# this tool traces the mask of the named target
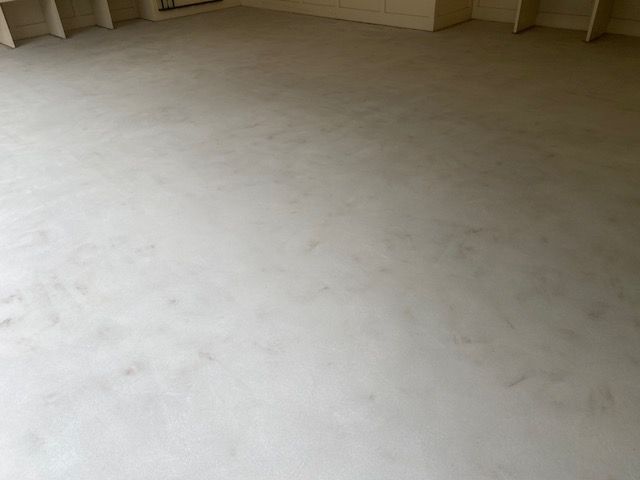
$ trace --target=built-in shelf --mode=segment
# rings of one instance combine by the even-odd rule
[[[95,19],[96,25],[102,27],[109,29],[114,29],[113,21],[109,7],[108,0],[93,0],[93,8]]]
[[[613,8],[614,0],[594,0],[593,3],[588,29],[585,40],[588,42],[594,40],[605,33],[611,17],[611,13]],[[539,0],[519,0],[516,12],[516,16],[514,26],[514,33],[519,33],[534,26],[538,15],[539,5]]]
[[[381,10],[381,3],[377,0],[356,0],[369,8],[342,8],[340,3],[328,5],[316,5],[282,2],[275,4],[276,0],[136,0],[141,18],[156,21],[234,6],[242,4],[255,7],[282,9],[298,13],[312,14],[349,20],[383,24],[434,31],[470,19],[472,14],[470,1],[452,0],[398,0],[393,8]],[[574,28],[587,29],[585,41],[589,42],[595,40],[607,31],[611,18],[615,0],[580,0],[584,2],[591,2],[591,13],[587,28],[586,15],[571,15],[578,20],[572,24]],[[538,21],[545,24],[545,17],[549,13],[539,12],[541,0],[518,0],[513,32],[519,33],[536,25]],[[61,38],[66,38],[65,32],[55,0],[38,0],[46,25],[46,31],[41,23],[38,24],[40,34],[45,32]],[[114,29],[112,17],[107,0],[92,0],[94,24],[109,29]],[[0,43],[15,49],[15,44],[10,25],[5,18],[2,6],[10,2],[17,2],[22,0],[0,0]],[[91,23],[91,16],[86,20]]]
[[[48,33],[54,36],[62,38],[67,38],[60,17],[55,0],[40,0],[39,3],[48,29]],[[18,0],[0,0],[0,43],[15,49],[15,43],[2,9],[2,5],[13,1],[20,1]]]
[[[11,48],[15,48],[15,43],[11,34],[6,18],[2,9],[2,3],[0,3],[0,43],[5,45]]]
[[[587,42],[594,40],[605,33],[611,18],[611,14],[613,9],[614,0],[595,0],[593,7],[587,34],[586,39]]]
[[[66,38],[66,34],[59,13],[55,0],[38,0],[48,29],[48,33],[59,38]],[[93,8],[96,25],[104,28],[113,29],[114,27],[108,3],[108,0],[93,0]],[[6,18],[2,9],[2,5],[14,1],[21,1],[19,0],[0,0],[0,44],[3,44],[11,48],[15,48],[15,42]]]
[[[539,0],[519,0],[516,12],[516,16],[513,33],[518,33],[534,26],[535,25],[539,7]]]

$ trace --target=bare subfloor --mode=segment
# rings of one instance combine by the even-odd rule
[[[130,22],[113,32],[95,28],[78,32],[67,42],[44,36],[0,53],[0,476],[14,480],[316,480],[638,479],[640,462],[640,39],[610,36],[587,46],[578,32],[538,29],[514,37],[506,24],[472,22],[436,34],[248,9],[234,9],[161,23]]]

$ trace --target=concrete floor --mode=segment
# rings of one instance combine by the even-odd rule
[[[95,28],[77,32],[67,42],[44,36],[0,53],[0,412],[0,478],[16,480],[436,479],[637,480],[640,472],[640,39],[610,36],[587,46],[580,32],[538,29],[514,37],[506,24],[472,22],[435,34],[248,9],[234,9],[161,23],[130,22],[113,32]]]

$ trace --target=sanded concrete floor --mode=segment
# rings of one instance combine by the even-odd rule
[[[67,42],[44,36],[0,52],[0,476],[14,480],[307,479],[638,480],[640,460],[640,39],[608,36],[589,46],[581,41],[583,33],[539,28],[514,37],[506,24],[471,22],[436,34],[241,8],[164,22],[129,21],[113,32],[95,28],[75,32]]]

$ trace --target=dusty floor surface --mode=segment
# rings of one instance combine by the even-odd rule
[[[539,29],[514,37],[506,24],[472,22],[436,34],[241,8],[160,23],[130,22],[113,32],[94,28],[74,33],[67,42],[44,36],[0,53],[0,478],[16,480],[408,479],[423,480],[637,480],[640,466],[640,39],[609,36],[588,46],[579,32]]]

